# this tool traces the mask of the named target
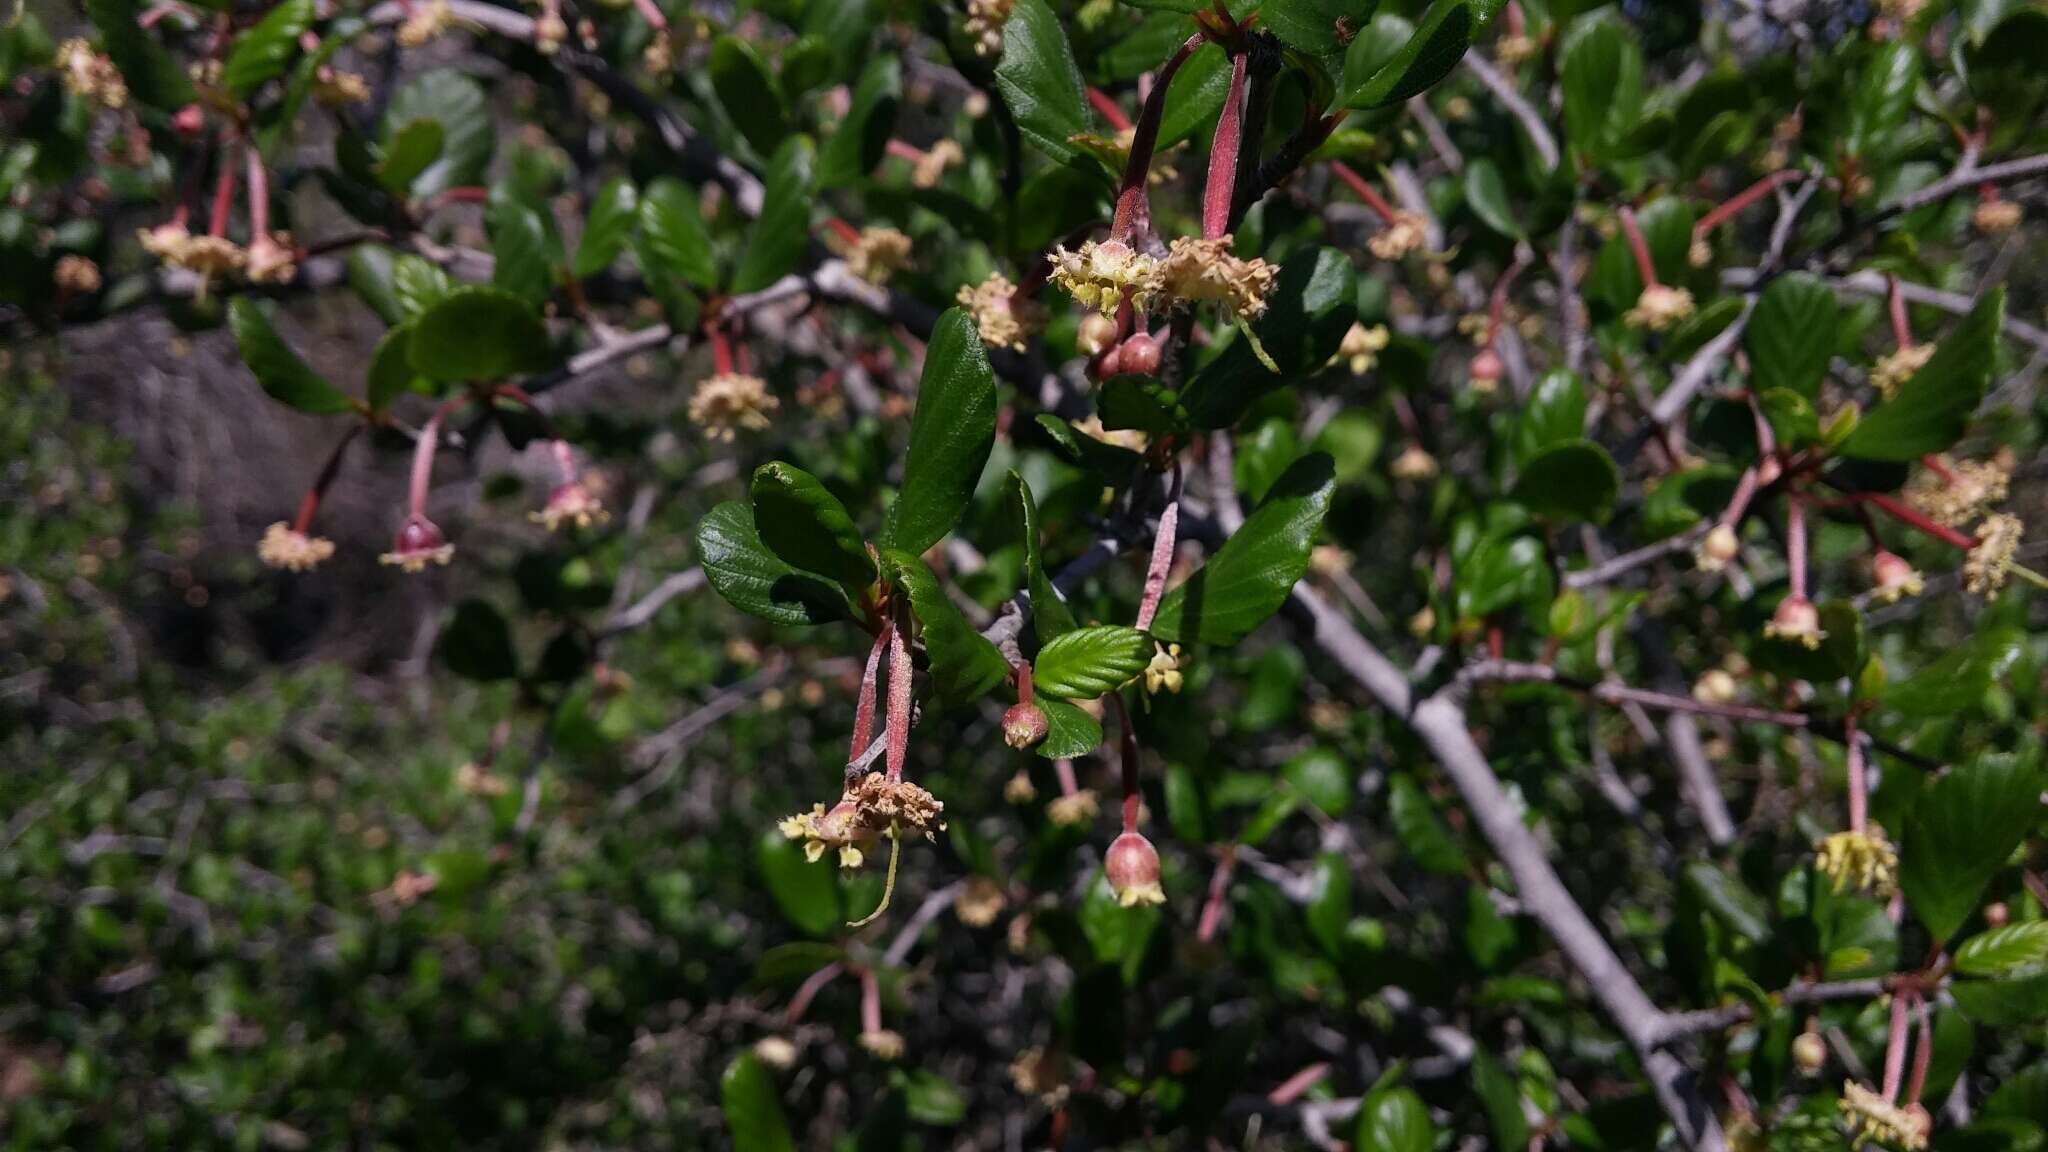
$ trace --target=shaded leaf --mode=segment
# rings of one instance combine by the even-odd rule
[[[242,357],[265,392],[280,403],[308,414],[328,414],[348,411],[352,406],[351,399],[309,366],[275,331],[260,305],[251,297],[237,297],[229,304],[228,323]]]
[[[890,583],[904,590],[921,629],[935,701],[944,706],[956,706],[982,697],[1010,676],[1010,666],[995,645],[972,628],[923,562],[914,554],[892,549],[882,552],[883,574]]]
[[[721,503],[702,519],[696,533],[697,553],[708,583],[736,608],[774,622],[793,625],[814,624],[850,618],[851,611],[843,591],[829,582],[801,572],[782,560],[762,542],[755,527],[753,510],[746,502],[734,500]]]
[[[413,367],[423,375],[436,380],[497,380],[545,369],[555,361],[551,342],[537,311],[517,297],[495,289],[465,288],[449,294],[428,307],[416,321],[409,352]]]
[[[1233,644],[1275,613],[1306,570],[1314,538],[1328,511],[1336,483],[1331,458],[1314,452],[1297,461],[1204,566],[1161,598],[1151,632],[1164,641]]]
[[[593,276],[607,269],[625,249],[634,232],[638,214],[638,196],[633,182],[618,176],[606,184],[599,192],[590,209],[572,266],[573,273],[580,278]]]
[[[957,307],[940,316],[929,341],[919,385],[901,489],[890,508],[882,538],[887,546],[915,554],[922,553],[950,532],[968,506],[996,437],[997,400],[994,375],[973,320]]]
[[[1076,154],[1070,137],[1089,131],[1090,124],[1083,81],[1061,21],[1045,0],[1017,0],[1003,31],[1003,52],[996,69],[996,86],[1024,138],[1035,147],[1058,160],[1066,160]]]
[[[814,152],[808,137],[794,136],[775,153],[764,176],[764,197],[761,213],[753,225],[734,274],[733,292],[740,293],[752,292],[768,286],[792,270],[809,242],[811,207],[813,203],[812,175]]]
[[[1392,58],[1353,92],[1346,104],[1352,108],[1378,108],[1400,103],[1429,89],[1448,75],[1462,58],[1469,45],[1479,19],[1469,0],[1435,0],[1406,44]]]
[[[763,542],[784,561],[800,569],[826,576],[856,591],[876,582],[876,562],[843,504],[815,476],[782,461],[762,465],[753,475],[751,487],[755,524]]]
[[[1907,461],[1948,448],[1961,438],[1988,385],[2004,313],[2004,291],[2001,286],[1986,293],[1966,317],[1940,343],[1931,358],[1887,400],[1864,415],[1840,450],[1845,455],[1867,460]]]
[[[1900,848],[1900,882],[1911,908],[1937,942],[1946,941],[1967,919],[1983,890],[2039,818],[2043,774],[2032,759],[2009,754],[1985,754],[1925,786],[1908,815]]]

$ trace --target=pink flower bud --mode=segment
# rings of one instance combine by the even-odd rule
[[[408,517],[395,536],[392,550],[379,558],[382,563],[401,567],[408,572],[418,572],[430,564],[447,564],[452,557],[453,547],[447,543],[440,529],[434,523],[423,516],[415,514]]]
[[[1136,832],[1125,832],[1114,841],[1106,853],[1105,870],[1108,881],[1121,906],[1132,907],[1141,904],[1162,904],[1165,898],[1160,882],[1160,863],[1156,849],[1146,837]]]
[[[1092,313],[1079,322],[1076,335],[1076,348],[1084,355],[1092,357],[1098,355],[1109,347],[1117,332],[1117,325],[1113,319],[1096,313]]]
[[[1119,359],[1117,370],[1122,373],[1149,376],[1156,375],[1161,365],[1162,351],[1156,338],[1147,333],[1135,333],[1124,341],[1115,354]]]
[[[1009,747],[1019,750],[1030,750],[1043,743],[1049,733],[1049,722],[1042,709],[1031,703],[1019,703],[1006,710],[1003,721],[1004,738]]]
[[[172,122],[174,130],[178,135],[188,140],[197,139],[205,130],[205,112],[198,103],[192,103],[184,106],[175,113]]]
[[[1807,1030],[1794,1039],[1792,1046],[1792,1054],[1795,1065],[1802,1074],[1812,1076],[1821,1071],[1826,1061],[1825,1043],[1817,1032]]]
[[[1478,353],[1473,359],[1469,367],[1469,373],[1472,384],[1477,389],[1484,392],[1491,392],[1504,373],[1501,359],[1493,347],[1489,346]]]

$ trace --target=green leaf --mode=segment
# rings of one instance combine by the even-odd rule
[[[482,599],[468,598],[458,604],[453,615],[438,637],[436,647],[439,658],[454,674],[465,679],[486,682],[511,679],[518,675],[519,665],[508,622],[496,608]]]
[[[1605,12],[1582,20],[1567,32],[1560,55],[1567,141],[1576,152],[1597,159],[1609,158],[1624,135],[1632,129],[1641,117],[1643,60],[1641,49],[1623,23]]]
[[[1403,772],[1390,777],[1388,794],[1389,818],[1399,839],[1417,865],[1426,871],[1444,874],[1461,874],[1466,868],[1465,855],[1427,796],[1412,777]]]
[[[184,106],[196,97],[183,65],[172,59],[156,33],[143,28],[139,21],[145,6],[137,0],[84,0],[84,10],[99,34],[105,52],[115,64],[131,94],[142,103],[165,112]]]
[[[1666,196],[1650,203],[1636,214],[1660,282],[1666,284],[1683,283],[1691,272],[1687,257],[1695,217],[1690,206],[1679,198]],[[1588,282],[1589,295],[1617,314],[1635,306],[1644,285],[1626,236],[1618,234],[1605,242],[1596,258],[1594,271]]]
[[[417,318],[409,354],[415,369],[433,380],[493,381],[545,369],[554,362],[553,347],[538,313],[524,300],[496,289],[466,288],[454,292],[431,305]]]
[[[770,71],[750,43],[735,36],[725,35],[716,40],[709,54],[708,67],[712,87],[727,117],[756,152],[764,156],[773,153],[782,143],[787,130],[784,101]]]
[[[1936,942],[1945,942],[1967,920],[1984,888],[2039,819],[2043,774],[2032,759],[2010,754],[1985,754],[1925,786],[1908,816],[1899,851],[1901,885],[1914,912]]]
[[[1526,234],[1510,198],[1504,179],[1498,166],[1490,159],[1479,157],[1468,162],[1464,177],[1465,202],[1487,226],[1508,238],[1521,239]]]
[[[1480,619],[1518,604],[1539,610],[1549,598],[1554,583],[1540,540],[1524,534],[1505,538],[1485,538],[1475,541],[1468,552],[1454,556],[1456,616],[1461,619]]]
[[[1919,79],[1919,51],[1915,45],[1901,38],[1876,45],[1871,51],[1848,102],[1849,120],[1843,143],[1846,153],[1854,158],[1888,155],[1909,111]]]
[[[394,93],[384,116],[386,151],[396,132],[421,119],[439,122],[444,137],[440,156],[412,182],[412,196],[423,198],[453,187],[483,184],[494,151],[499,126],[486,94],[478,82],[461,73],[445,68],[423,73]]]
[[[814,863],[806,859],[803,845],[772,828],[763,833],[756,846],[756,866],[776,904],[790,924],[810,936],[832,937],[841,929],[844,919],[839,885],[836,878],[837,859],[829,850],[825,859]]]
[[[1036,702],[1048,719],[1048,737],[1035,751],[1045,759],[1075,759],[1091,753],[1102,744],[1104,733],[1100,722],[1082,708],[1066,701],[1043,697]]]
[[[1110,444],[1077,430],[1069,422],[1049,413],[1040,413],[1033,421],[1052,441],[1062,458],[1087,469],[1096,476],[1115,485],[1128,482],[1133,472],[1142,462],[1142,457],[1130,449]]]
[[[1958,981],[1949,988],[1958,1008],[1974,1022],[1994,1027],[2015,1028],[2031,1026],[2048,1019],[2048,972],[2034,975],[1994,981]]]
[[[1340,820],[1349,810],[1352,794],[1352,775],[1344,759],[1337,753],[1327,748],[1312,747],[1290,758],[1282,769],[1282,777],[1290,788],[1327,815]]]
[[[395,259],[391,249],[374,243],[353,246],[344,259],[348,283],[365,305],[387,324],[396,324],[408,318],[401,306],[394,288]]]
[[[1378,419],[1370,412],[1357,408],[1349,408],[1334,414],[1319,431],[1310,448],[1332,456],[1338,481],[1343,484],[1356,483],[1369,474],[1383,444],[1383,432]]]
[[[508,185],[501,184],[492,188],[487,197],[483,215],[494,258],[492,284],[533,308],[541,307],[552,293],[555,277],[546,223],[538,210],[520,200]]]
[[[764,196],[761,214],[754,223],[734,276],[733,291],[742,294],[765,288],[793,269],[810,241],[810,211],[814,201],[812,178],[814,151],[810,140],[802,136],[793,136],[774,154],[764,178]]]
[[[1892,397],[1864,415],[1841,449],[1842,454],[1860,459],[1902,462],[1949,448],[1961,438],[1988,385],[2004,313],[2004,291],[2001,286],[1985,294],[1954,330],[1941,340],[1934,354]]]
[[[454,289],[454,283],[442,269],[421,257],[408,253],[397,256],[392,262],[392,290],[402,320],[414,320],[434,304],[448,296]]]
[[[1276,612],[1306,570],[1314,538],[1329,508],[1335,484],[1331,458],[1314,452],[1297,461],[1275,484],[1264,500],[1201,569],[1162,598],[1152,626],[1153,635],[1167,641],[1225,645],[1235,643]]]
[[[886,546],[919,555],[950,532],[968,506],[996,437],[997,397],[994,375],[973,320],[957,307],[943,314],[933,328],[920,380],[901,490],[890,508],[882,539]]]
[[[1038,692],[1055,697],[1071,699],[1093,699],[1114,691],[1143,672],[1153,656],[1154,642],[1148,635],[1133,628],[1115,625],[1097,625],[1066,632],[1046,643],[1033,663],[1033,685]]]
[[[861,534],[842,503],[814,476],[785,462],[777,461],[762,465],[753,475],[751,487],[755,524],[763,542],[783,560],[797,568],[828,577],[855,591],[874,584],[878,570]]]
[[[1954,714],[1982,707],[1986,692],[2006,674],[2025,652],[2025,633],[2016,627],[2000,626],[1982,632],[1967,645],[1944,653],[1899,684],[1886,688],[1882,703],[1888,709],[1910,717],[1931,718]]]
[[[816,181],[821,189],[847,185],[869,174],[881,160],[894,128],[902,90],[901,65],[894,54],[876,56],[867,66],[852,93],[849,109],[819,153]]]
[[[699,524],[696,535],[698,558],[710,585],[733,606],[758,617],[789,625],[818,624],[852,617],[844,591],[826,581],[797,570],[771,551],[759,538],[752,509],[746,502],[734,500],[718,504]]]
[[[1098,414],[1106,430],[1140,430],[1154,437],[1179,434],[1186,429],[1186,413],[1174,391],[1156,378],[1126,374],[1115,376],[1101,384],[1097,399]]]
[[[1261,396],[1313,373],[1334,355],[1356,315],[1357,277],[1349,256],[1330,247],[1294,255],[1281,269],[1265,312],[1254,329],[1279,371],[1274,373],[1259,361],[1249,342],[1238,336],[1195,376],[1181,396],[1191,424],[1203,429],[1225,428],[1235,423]]]
[[[591,206],[571,269],[578,278],[590,277],[606,270],[624,250],[632,236],[638,213],[638,197],[634,184],[626,177],[616,177],[602,188]]]
[[[1516,422],[1514,443],[1516,459],[1526,461],[1549,446],[1584,439],[1587,404],[1583,383],[1576,373],[1561,369],[1549,372],[1537,380]]]
[[[1509,496],[1534,514],[1557,523],[1587,522],[1603,523],[1611,513],[1621,484],[1618,469],[1605,449],[1589,440],[1558,442],[1542,449],[1522,465],[1521,472]]]
[[[1070,137],[1089,131],[1090,124],[1083,81],[1061,21],[1045,0],[1017,0],[1003,31],[1003,53],[996,69],[996,86],[1025,140],[1056,160],[1065,161],[1076,155]]]
[[[298,51],[299,38],[312,27],[315,15],[314,0],[282,0],[259,21],[237,37],[222,71],[222,81],[235,96],[246,97],[265,82],[282,74],[293,54]]]
[[[1172,78],[1160,124],[1157,148],[1167,148],[1190,136],[1215,117],[1227,96],[1231,73],[1230,61],[1219,45],[1205,43],[1190,56]],[[1159,58],[1155,57],[1147,66],[1147,70],[1158,66]],[[1176,39],[1172,47],[1177,49],[1180,41]]]
[[[949,708],[978,699],[1010,676],[1010,666],[994,644],[974,630],[918,556],[898,550],[885,550],[881,557],[885,579],[908,594],[913,612],[921,627],[935,701]]]
[[[1470,0],[1435,0],[1406,44],[1391,59],[1353,92],[1346,105],[1355,109],[1381,108],[1402,102],[1429,89],[1447,76],[1462,58],[1469,45],[1478,20]]]
[[[772,1073],[751,1053],[743,1053],[727,1066],[721,1080],[721,1097],[726,1127],[731,1132],[734,1152],[794,1152],[795,1145],[782,1112]]]
[[[412,367],[409,356],[409,346],[412,328],[409,323],[391,327],[380,339],[372,354],[366,380],[366,403],[372,413],[385,413],[396,397],[410,390],[418,376]]]
[[[1368,25],[1379,0],[1265,0],[1258,10],[1262,23],[1289,47],[1315,56],[1329,56],[1341,53],[1356,35]]]
[[[1017,529],[1024,548],[1025,584],[1031,598],[1031,620],[1034,634],[1040,646],[1076,626],[1072,613],[1049,579],[1043,561],[1036,503],[1031,490],[1019,473],[1013,470],[1007,474],[1005,504],[1015,513]]]
[[[443,129],[437,120],[424,119],[409,122],[390,135],[383,148],[383,155],[375,167],[379,184],[394,196],[403,198],[414,182],[440,156],[443,146]]]
[[[1775,278],[1759,296],[1742,339],[1750,360],[1752,389],[1759,391],[1782,387],[1811,400],[1817,399],[1820,384],[1835,346],[1839,310],[1833,290],[1811,273],[1793,272]]]
[[[1310,874],[1304,916],[1311,933],[1326,955],[1337,957],[1343,952],[1345,928],[1351,918],[1351,879],[1344,856],[1333,852],[1324,852],[1317,855]]]
[[[1974,976],[2003,976],[2020,969],[2048,962],[2048,921],[2031,921],[1989,930],[1966,939],[1955,949],[1954,966],[1959,974]]]
[[[1099,871],[1082,901],[1079,918],[1083,933],[1101,964],[1121,966],[1127,983],[1134,976],[1162,915],[1158,906],[1142,904],[1128,908],[1121,906],[1104,876]]]
[[[701,291],[715,287],[718,276],[711,243],[700,216],[696,191],[672,178],[662,176],[650,185],[639,204],[639,259],[649,275],[674,275]]]
[[[1379,11],[1347,48],[1338,94],[1340,104],[1351,108],[1357,92],[1397,55],[1414,38],[1415,26],[1411,21],[1394,12]]]
[[[304,362],[275,331],[264,311],[252,297],[236,297],[229,305],[228,324],[243,359],[267,395],[290,408],[310,414],[332,414],[351,410],[352,400]]]
[[[1482,1050],[1473,1052],[1471,1074],[1474,1092],[1479,1098],[1494,1137],[1492,1147],[1499,1149],[1518,1149],[1527,1147],[1530,1142],[1529,1122],[1523,1111],[1521,1093],[1515,1076],[1500,1060],[1488,1052]]]

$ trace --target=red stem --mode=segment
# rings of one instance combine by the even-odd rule
[[[1139,751],[1129,714],[1120,694],[1113,693],[1108,696],[1117,714],[1120,728],[1120,740],[1123,832],[1137,832],[1141,800],[1139,789]]]
[[[308,530],[321,502],[337,475],[345,452],[362,429],[361,423],[349,427],[330,454],[309,490],[305,493],[297,516],[293,524],[293,530],[303,534]]]
[[[1884,1098],[1889,1102],[1897,1101],[1903,1077],[1907,1038],[1907,993],[1902,990],[1894,993],[1891,1009],[1882,1090]]]
[[[1132,130],[1132,123],[1129,118],[1109,95],[1097,88],[1090,86],[1087,90],[1087,97],[1090,103],[1103,118],[1118,132]]]
[[[246,160],[251,244],[268,235],[269,195],[267,175],[259,150],[253,144],[245,149]]]
[[[730,374],[734,371],[731,345],[727,335],[722,327],[714,325],[709,332],[714,362],[714,370],[716,374],[723,375]]]
[[[1911,334],[1906,304],[1901,292],[1900,281],[1895,275],[1888,278],[1888,305],[1891,324],[1897,348],[1904,349],[1912,343]]]
[[[1624,204],[1619,211],[1619,220],[1633,255],[1645,289],[1660,286],[1652,257],[1633,210]]]
[[[1156,75],[1135,127],[1110,232],[1110,239],[1126,242],[1150,228],[1149,203],[1147,188],[1159,127],[1163,114],[1166,96],[1174,74],[1191,53],[1203,43],[1204,37],[1198,34],[1187,39],[1165,63]]]
[[[209,235],[216,238],[225,236],[232,212],[235,182],[234,178],[233,149],[238,145],[231,141],[224,146],[229,152],[222,157],[210,216]]]
[[[1867,828],[1868,788],[1866,763],[1857,729],[1856,717],[1853,712],[1844,718],[1844,739],[1846,744],[1847,771],[1849,791],[1849,822],[1851,831],[1862,835]]]
[[[1792,596],[1803,599],[1807,597],[1807,544],[1804,503],[1794,495],[1787,503],[1787,539],[1788,575]]]
[[[1228,229],[1233,196],[1236,184],[1242,133],[1243,100],[1249,51],[1241,51],[1233,57],[1230,84],[1219,117],[1213,139],[1204,198],[1203,217],[1203,239],[1213,240],[1223,235]]]
[[[1034,703],[1034,690],[1032,668],[1028,662],[1021,662],[1014,666],[1014,670],[1017,698],[1020,705],[1028,705]]]
[[[1935,523],[1917,510],[1883,493],[1857,493],[1851,498],[1866,501],[1893,518],[1924,534],[1966,551],[1974,550],[1976,541],[1955,529]]]
[[[1330,166],[1333,172],[1348,185],[1354,194],[1364,201],[1389,225],[1396,221],[1396,209],[1383,197],[1360,175],[1348,165],[1341,161],[1332,161]]]
[[[1227,895],[1236,860],[1235,845],[1226,845],[1222,850],[1217,866],[1212,875],[1206,899],[1199,918],[1197,936],[1199,942],[1208,943],[1214,939],[1227,904]],[[1314,1083],[1312,1079],[1300,1087],[1302,1091]]]
[[[1710,211],[1696,223],[1693,233],[1696,238],[1703,237],[1716,227],[1751,205],[1784,183],[1800,178],[1803,174],[1797,170],[1787,169],[1772,173],[1762,178]]]
[[[1134,626],[1141,631],[1148,629],[1156,613],[1170,569],[1176,542],[1179,502],[1177,493],[1161,515],[1147,572],[1142,599]]]
[[[877,701],[877,686],[881,661],[893,631],[885,627],[878,630],[866,662],[858,700],[851,747],[848,759],[850,763],[860,758],[866,751],[873,738],[873,730]]]
[[[882,1031],[881,1009],[878,982],[871,968],[864,967],[858,970],[861,987],[861,1015],[863,1031],[870,1033]]]
[[[1931,1062],[1933,1039],[1930,1015],[1925,998],[1916,991],[1912,994],[1917,1021],[1917,1042],[1914,1053],[1911,1074],[1906,1091],[1905,1104],[1910,1107],[1919,1103],[1923,1093]]]
[[[806,978],[792,998],[785,1011],[785,1020],[789,1023],[794,1023],[802,1017],[818,993],[833,979],[841,973],[842,965],[836,961],[819,969]]]
[[[899,605],[891,612],[890,627],[891,638],[886,735],[887,778],[892,784],[901,781],[907,755],[912,693],[912,659],[906,627],[902,618],[902,610]]]

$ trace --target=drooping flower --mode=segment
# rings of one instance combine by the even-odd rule
[[[1437,460],[1418,443],[1410,441],[1390,465],[1390,471],[1395,478],[1405,480],[1423,480],[1434,476],[1438,469]]]
[[[174,220],[150,229],[137,230],[137,238],[146,253],[170,266],[182,266],[184,254],[192,239],[185,225]]]
[[[821,804],[814,804],[811,811],[792,815],[779,822],[777,827],[787,839],[803,841],[806,860],[815,863],[830,849],[837,849],[839,866],[847,869],[860,868],[865,858],[862,846],[873,841],[874,832],[861,826],[855,806],[848,800],[843,799],[829,811]]]
[[[63,291],[79,295],[88,295],[98,292],[102,285],[102,275],[96,263],[89,258],[75,254],[66,254],[57,261],[53,276],[55,285]]]
[[[246,251],[245,274],[252,283],[289,283],[296,274],[296,255],[289,232],[277,232],[257,236]]]
[[[1946,455],[1937,455],[1929,466],[1915,473],[1902,492],[1908,504],[1943,526],[1955,526],[1974,518],[1983,510],[2007,498],[2014,460],[2009,451],[2002,450],[1998,455],[1983,461],[1958,461]]]
[[[175,258],[166,257],[167,263],[210,279],[241,271],[247,263],[247,254],[240,246],[221,236],[204,235],[189,238],[178,251]]]
[[[940,139],[913,164],[912,185],[917,188],[928,189],[937,187],[943,180],[944,174],[949,168],[958,166],[965,161],[964,152],[958,143],[950,139]]]
[[[849,269],[854,275],[872,284],[883,284],[897,271],[909,265],[912,248],[911,237],[896,228],[885,226],[870,226],[861,229],[856,238],[844,238],[838,241]]]
[[[1625,314],[1624,321],[1630,327],[1656,332],[1664,331],[1690,316],[1694,310],[1694,300],[1689,290],[1658,284],[1653,284],[1644,288],[1635,306]]]
[[[1827,634],[1821,628],[1817,609],[1808,598],[1802,595],[1791,595],[1782,600],[1764,630],[1767,637],[1796,643],[1810,650],[1817,650]]]
[[[1974,531],[1977,543],[1967,556],[1964,565],[1965,587],[1970,593],[1992,598],[2002,589],[2014,565],[2015,554],[2023,531],[2023,523],[2018,516],[1998,512],[1987,517]]]
[[[556,55],[567,38],[569,30],[564,19],[555,7],[550,7],[534,22],[533,41],[536,51],[545,56]]]
[[[1002,726],[1006,744],[1013,749],[1030,750],[1043,743],[1049,733],[1049,723],[1045,712],[1035,704],[1021,702],[1006,710]]]
[[[993,272],[977,285],[960,287],[956,301],[968,310],[985,345],[1021,352],[1026,349],[1028,340],[1045,326],[1047,312],[1041,303],[1018,296],[1016,286],[1000,272]]]
[[[415,514],[409,516],[396,534],[392,550],[380,556],[380,563],[399,567],[407,573],[418,573],[431,564],[446,565],[452,560],[454,546],[448,543],[441,531],[434,523],[421,515]]]
[[[1853,1141],[1881,1145],[1904,1152],[1918,1152],[1926,1147],[1930,1133],[1926,1121],[1911,1109],[1900,1107],[1878,1092],[1852,1080],[1844,1084],[1839,1104],[1844,1124]]]
[[[1143,904],[1154,905],[1163,904],[1166,898],[1160,880],[1160,861],[1155,847],[1141,833],[1126,831],[1112,843],[1105,856],[1105,872],[1107,880],[1121,907],[1130,908]]]
[[[1698,570],[1706,572],[1721,572],[1736,558],[1740,549],[1739,540],[1733,526],[1723,523],[1717,523],[1702,540],[1695,552],[1695,565]]]
[[[1879,829],[1872,825],[1865,832],[1843,831],[1825,836],[1816,847],[1815,869],[1831,881],[1833,891],[1840,892],[1847,888],[1867,892],[1880,899],[1888,898],[1894,890],[1897,872],[1897,856],[1895,850]]]
[[[729,372],[716,374],[699,384],[688,405],[688,415],[691,422],[705,429],[706,437],[714,441],[731,442],[739,430],[760,431],[770,427],[770,414],[779,408],[779,401],[768,393],[766,382],[757,376]]]
[[[1178,644],[1156,645],[1154,654],[1142,674],[1146,693],[1155,695],[1162,690],[1178,694],[1183,684],[1183,677],[1179,660],[1180,648]]]
[[[1367,246],[1375,258],[1390,262],[1399,261],[1415,251],[1422,249],[1427,244],[1427,219],[1418,213],[1404,210],[1394,212],[1391,219],[1384,221],[1384,226],[1367,240]]]
[[[584,483],[572,480],[557,485],[552,491],[545,508],[529,514],[530,519],[545,526],[550,531],[560,530],[564,525],[573,524],[579,529],[606,522],[610,516],[600,500]]]
[[[1001,54],[1003,46],[1003,29],[1012,11],[1014,0],[968,0],[965,30],[973,45],[974,52],[984,58],[992,58]]]
[[[62,42],[55,51],[54,64],[61,75],[66,88],[73,94],[111,110],[117,110],[126,105],[128,94],[122,75],[109,57],[96,51],[83,38],[71,38]]]
[[[754,1043],[752,1050],[755,1056],[770,1067],[778,1069],[787,1069],[793,1065],[798,1055],[797,1047],[787,1038],[777,1035],[769,1035],[761,1038]]]
[[[1999,198],[1980,201],[1973,211],[1972,224],[1979,232],[1989,236],[2001,236],[2011,232],[2018,226],[2022,218],[2022,206],[2016,201]]]
[[[417,48],[444,33],[453,23],[453,10],[448,0],[414,0],[409,13],[398,31],[397,38],[400,45],[407,48]]]
[[[1064,1061],[1057,1052],[1046,1048],[1033,1047],[1022,1051],[1009,1067],[1011,1081],[1018,1092],[1028,1096],[1036,1096],[1050,1105],[1056,1105],[1065,1099],[1069,1090],[1069,1079]]]
[[[1929,343],[1903,345],[1895,351],[1879,358],[1870,375],[1870,382],[1885,398],[1890,399],[1903,384],[1922,368],[1933,354],[1936,345]]]
[[[1808,1076],[1817,1075],[1824,1067],[1827,1053],[1824,1040],[1818,1032],[1808,1029],[1795,1038],[1791,1048],[1794,1063],[1801,1073]]]
[[[1084,306],[1093,308],[1111,318],[1127,294],[1135,308],[1142,310],[1149,306],[1155,262],[1152,258],[1136,252],[1123,242],[1115,240],[1094,241],[1090,240],[1073,252],[1059,245],[1052,255],[1051,282]]]
[[[1036,789],[1027,771],[1020,769],[1004,784],[1004,797],[1006,802],[1017,805],[1032,803],[1036,796]]]
[[[1226,322],[1256,319],[1266,309],[1266,297],[1277,275],[1277,269],[1261,258],[1241,259],[1231,253],[1232,236],[1224,235],[1210,240],[1184,236],[1173,239],[1166,257],[1155,263],[1152,294],[1170,304],[1219,303]]]
[[[1887,550],[1881,550],[1873,557],[1873,572],[1874,584],[1872,595],[1875,600],[1887,604],[1894,603],[1907,596],[1919,596],[1924,590],[1923,576],[1905,559]]]
[[[1715,668],[1705,672],[1693,686],[1692,695],[1695,700],[1708,704],[1720,705],[1732,702],[1738,694],[1739,688],[1736,680],[1727,670]]]
[[[1335,360],[1343,361],[1353,375],[1363,375],[1374,366],[1378,353],[1386,348],[1390,340],[1390,333],[1385,325],[1375,325],[1369,328],[1356,320],[1347,331],[1341,342]]]
[[[1062,826],[1078,826],[1092,822],[1098,814],[1098,803],[1096,795],[1092,789],[1082,789],[1057,797],[1047,804],[1047,815],[1054,824]]]
[[[954,909],[961,921],[971,927],[984,928],[993,924],[1005,906],[1006,900],[1001,886],[986,877],[974,876],[966,882],[954,902]]]
[[[295,572],[304,572],[312,569],[333,556],[336,547],[330,540],[310,536],[281,521],[269,525],[258,545],[258,554],[262,563],[271,568]]]
[[[316,70],[312,93],[313,99],[324,107],[333,108],[366,102],[370,96],[369,86],[362,76],[353,72],[324,65]]]
[[[906,1045],[904,1039],[899,1033],[885,1029],[875,1029],[862,1032],[858,1039],[861,1047],[879,1059],[893,1061],[900,1059],[904,1053]]]

